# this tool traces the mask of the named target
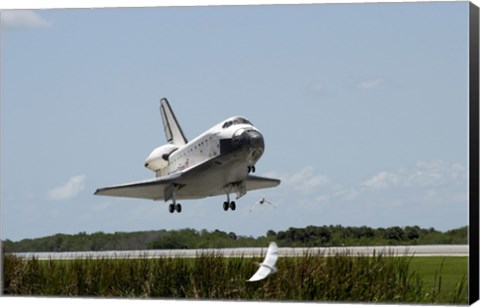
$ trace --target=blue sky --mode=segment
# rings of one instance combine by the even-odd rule
[[[62,233],[131,231],[187,228],[232,231],[242,235],[262,236],[270,229],[276,230],[313,225],[332,225],[382,227],[416,225],[446,230],[468,225],[468,2],[445,3],[331,4],[275,6],[91,9],[68,9],[2,12],[1,79],[1,237],[15,240]],[[277,188],[250,192],[238,200],[236,212],[223,212],[223,197],[184,201],[182,214],[170,214],[164,202],[92,196],[93,192],[100,187],[150,178],[155,175],[143,166],[144,160],[153,148],[165,142],[158,106],[162,96],[169,99],[186,135],[190,139],[231,115],[244,115],[265,135],[266,151],[257,166],[257,174],[281,178],[283,183]],[[278,208],[258,208],[250,214],[249,208],[261,197],[269,198]]]

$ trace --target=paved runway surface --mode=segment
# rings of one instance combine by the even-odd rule
[[[16,256],[28,258],[34,257],[40,260],[46,260],[50,259],[61,260],[92,258],[96,259],[100,258],[111,258],[122,259],[176,257],[187,258],[194,258],[201,254],[210,253],[220,254],[226,257],[263,257],[267,251],[267,247],[263,248],[236,248],[212,249],[155,250],[117,251],[77,252],[59,252],[15,253]],[[345,254],[353,256],[364,255],[370,256],[381,253],[385,255],[392,256],[468,256],[469,250],[468,245],[424,245],[420,246],[380,246],[338,247],[296,248],[279,248],[279,257],[294,257],[303,256],[307,254],[316,255],[334,256],[336,254]]]

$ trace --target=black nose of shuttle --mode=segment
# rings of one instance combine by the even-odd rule
[[[226,139],[220,140],[220,150],[221,154],[226,154],[238,150],[246,150],[249,152],[257,152],[260,156],[264,149],[264,139],[262,134],[258,131],[254,129],[241,129],[234,133],[231,139]]]
[[[238,141],[239,145],[243,146],[247,146],[250,148],[264,148],[264,141],[263,136],[259,131],[255,130],[247,130],[243,132],[238,136]]]

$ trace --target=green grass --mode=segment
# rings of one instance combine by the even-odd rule
[[[443,302],[461,302],[466,303],[467,299],[467,286],[466,286],[468,274],[468,257],[413,257],[411,263],[411,269],[419,274],[422,278],[427,295],[426,300],[429,300]]]
[[[40,261],[36,259],[24,260],[6,254],[4,260],[4,295],[107,297],[217,299],[287,301],[370,302],[453,303],[466,303],[466,281],[462,278],[466,277],[467,257],[391,257],[380,254],[370,257],[355,256],[350,254],[338,254],[332,257],[325,257],[321,254],[306,254],[302,257],[282,257],[277,261],[278,272],[262,281],[251,283],[245,282],[257,269],[256,262],[261,262],[262,258],[224,258],[221,254],[205,253],[194,259],[174,258],[146,259],[108,259],[52,260]]]

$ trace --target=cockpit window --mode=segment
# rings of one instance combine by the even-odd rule
[[[225,129],[226,128],[230,127],[232,125],[232,121],[227,121],[227,123],[226,121],[222,127],[223,128]]]
[[[244,124],[254,125],[251,122],[244,118],[240,117],[236,118],[233,118],[235,119],[227,121],[223,124],[222,128],[227,128],[233,125]]]

